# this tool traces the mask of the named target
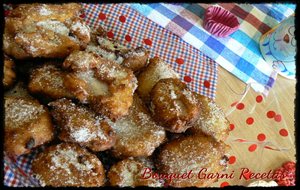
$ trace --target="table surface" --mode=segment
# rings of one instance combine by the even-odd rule
[[[290,80],[278,75],[276,82],[274,86],[267,97],[265,97],[261,103],[256,103],[256,96],[260,95],[251,88],[242,102],[246,107],[242,110],[237,110],[237,109],[228,116],[230,123],[234,124],[235,129],[230,132],[231,133],[229,138],[237,138],[237,137],[249,140],[258,141],[256,136],[260,133],[264,133],[266,137],[265,141],[270,141],[277,144],[281,147],[287,147],[291,149],[283,152],[271,150],[263,148],[257,149],[256,151],[250,152],[248,148],[250,144],[244,144],[236,142],[230,144],[232,148],[231,154],[236,157],[235,163],[229,165],[228,171],[235,170],[235,178],[231,180],[225,179],[221,179],[213,185],[219,187],[221,183],[225,181],[232,185],[248,185],[252,180],[239,179],[241,172],[241,168],[247,167],[251,171],[263,173],[281,166],[281,164],[287,161],[295,161],[295,152],[294,133],[295,129],[294,120],[294,105],[296,80]],[[237,95],[232,92],[242,93],[247,85],[219,66],[216,100],[217,104],[221,106],[225,112],[225,113],[232,108],[231,104],[243,96],[241,95]],[[269,109],[281,114],[282,118],[282,122],[277,122],[272,119],[267,118],[266,113]],[[247,125],[244,119],[250,116],[249,115],[255,119],[254,125]],[[279,135],[279,129],[281,129],[285,127],[290,134],[286,137]]]

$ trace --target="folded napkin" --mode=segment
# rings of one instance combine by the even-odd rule
[[[260,52],[259,45],[259,40],[261,36],[275,26],[284,19],[294,13],[296,4],[237,4],[231,3],[209,4],[175,4],[155,3],[153,4],[131,4],[131,7],[154,22],[174,33],[193,46],[214,60],[224,68],[246,83],[250,83],[254,90],[267,94],[270,89],[276,80],[277,74],[273,68],[265,62]],[[212,5],[219,6],[231,12],[238,18],[240,25],[239,30],[224,38],[220,38],[212,35],[202,27],[205,9]]]

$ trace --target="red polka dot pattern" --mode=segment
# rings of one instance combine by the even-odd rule
[[[144,43],[147,45],[151,46],[152,45],[152,41],[149,39],[144,39]]]
[[[261,133],[259,135],[258,133],[257,139],[260,141],[264,141],[266,138],[265,134]]]
[[[204,87],[209,88],[210,88],[210,82],[206,80],[204,82]]]
[[[220,187],[224,187],[229,186],[229,183],[227,182],[222,182],[220,185]]]
[[[234,124],[229,124],[229,127],[230,131],[234,130],[235,126]]]
[[[190,76],[185,76],[184,79],[185,82],[191,82],[192,80]]]
[[[256,150],[257,146],[256,144],[253,144],[249,146],[248,149],[249,152],[254,152]]]
[[[126,19],[126,17],[122,15],[122,16],[119,17],[119,21],[123,23],[125,23]]]
[[[245,106],[243,103],[238,103],[236,106],[237,109],[239,110],[243,110]]]
[[[249,125],[252,125],[254,123],[254,119],[251,117],[250,117],[246,119],[246,123]]]
[[[267,115],[268,118],[272,118],[277,114],[273,111],[269,111],[268,110]]]
[[[236,157],[234,156],[230,156],[229,159],[228,163],[230,164],[234,164],[236,161]]]
[[[184,64],[184,60],[181,58],[177,58],[176,61],[176,63],[180,65],[183,64]]]
[[[283,119],[282,118],[280,114],[278,114],[274,116],[274,120],[277,122],[279,122]]]
[[[261,103],[263,100],[263,96],[259,95],[256,97],[256,102],[259,103]]]
[[[132,40],[131,36],[127,35],[126,34],[125,39],[126,41],[130,42]]]
[[[280,129],[279,134],[284,137],[288,136],[288,131],[285,129]]]
[[[114,36],[114,34],[110,31],[108,32],[107,33],[107,37],[109,38],[113,38]]]
[[[106,19],[106,15],[102,13],[100,13],[99,16],[98,16],[101,21],[105,20]]]

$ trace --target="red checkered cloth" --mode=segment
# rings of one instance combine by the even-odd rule
[[[211,98],[215,97],[217,78],[217,66],[216,62],[206,56],[201,52],[185,42],[177,36],[143,16],[125,4],[83,4],[85,15],[82,15],[91,28],[96,28],[100,25],[108,31],[108,36],[112,37],[118,40],[127,47],[131,47],[144,46],[150,49],[151,53],[151,57],[158,56],[165,60],[165,62],[171,65],[180,75],[182,80],[186,82],[191,89],[201,94]],[[7,186],[38,186],[37,182],[31,175],[31,162],[37,152],[34,153],[20,157],[15,160],[5,157],[4,162],[4,173],[5,171],[4,184]],[[9,10],[9,6],[5,5],[6,10]]]

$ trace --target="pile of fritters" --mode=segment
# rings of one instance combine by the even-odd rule
[[[3,84],[5,88],[5,153],[12,158],[29,153],[43,144],[46,148],[41,150],[32,163],[32,172],[42,186],[63,187],[67,186],[84,187],[114,186],[125,187],[147,186],[152,187],[161,187],[167,184],[174,187],[208,187],[214,180],[186,179],[173,179],[152,177],[141,178],[145,171],[151,171],[157,174],[181,174],[190,170],[197,173],[200,168],[207,168],[212,172],[220,172],[226,169],[226,154],[229,148],[224,142],[228,135],[228,122],[222,110],[211,100],[190,90],[175,71],[159,57],[150,58],[150,51],[143,47],[127,48],[117,41],[107,38],[105,30],[101,27],[92,31],[80,17],[82,9],[80,4],[70,3],[66,4],[22,4],[15,7],[5,21],[3,48],[5,55]]]

